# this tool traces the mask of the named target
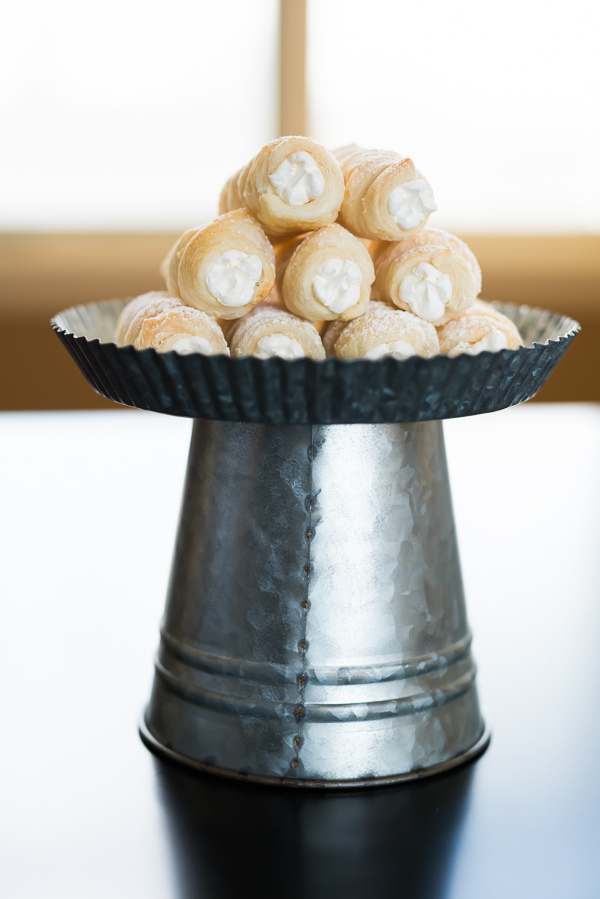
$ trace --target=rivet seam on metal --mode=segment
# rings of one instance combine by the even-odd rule
[[[305,596],[301,603],[301,634],[298,644],[302,666],[302,672],[297,678],[298,692],[298,705],[295,711],[295,715],[298,722],[298,728],[294,741],[295,756],[292,760],[292,767],[297,769],[301,766],[300,749],[302,745],[302,726],[305,713],[304,703],[306,686],[308,681],[306,670],[306,653],[308,648],[307,633],[307,617],[310,606],[310,602],[308,596],[310,579],[314,572],[311,556],[311,542],[315,535],[315,530],[312,520],[312,514],[315,506],[317,494],[313,490],[312,462],[318,454],[318,447],[313,439],[313,428],[311,425],[311,442],[307,449],[307,456],[309,463],[309,492],[305,499],[304,504],[308,517],[307,526],[305,532],[306,542],[306,559],[303,568],[303,572],[305,579]]]

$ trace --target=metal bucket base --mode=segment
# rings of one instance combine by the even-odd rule
[[[445,455],[441,423],[269,427],[265,425],[199,421],[195,422],[180,522],[152,694],[144,720],[152,741],[176,758],[199,768],[264,782],[341,786],[394,783],[441,771],[471,757],[484,729],[478,703]]]
[[[282,778],[243,774],[230,770],[206,764],[179,754],[161,743],[151,734],[143,717],[139,725],[139,733],[143,743],[151,751],[170,760],[205,773],[242,781],[273,786],[319,789],[345,789],[387,786],[412,781],[447,772],[454,768],[475,760],[487,750],[491,740],[491,730],[485,723],[482,735],[470,749],[442,763],[405,773],[386,777],[377,777],[348,780],[318,780]]]

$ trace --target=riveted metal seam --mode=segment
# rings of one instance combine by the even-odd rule
[[[310,425],[310,442],[307,448],[307,457],[309,468],[309,491],[305,499],[305,507],[307,511],[306,544],[306,550],[304,572],[305,581],[304,598],[301,604],[301,631],[299,643],[301,666],[301,671],[298,677],[298,703],[295,713],[297,723],[297,729],[294,739],[294,757],[291,764],[295,769],[299,769],[301,765],[300,752],[303,740],[302,732],[305,713],[304,702],[307,679],[306,671],[307,629],[307,618],[310,605],[309,596],[309,585],[312,572],[311,551],[311,543],[313,532],[312,522],[313,494],[313,477],[312,472],[314,427]]]

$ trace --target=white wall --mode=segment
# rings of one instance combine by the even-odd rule
[[[180,229],[215,215],[221,183],[276,133],[278,0],[5,0],[0,53],[0,229]],[[309,62],[312,135],[331,146],[351,141],[392,148],[412,157],[432,183],[440,209],[430,222],[463,231],[600,231],[599,122],[598,114],[600,6],[596,0],[501,0],[309,0]]]
[[[425,0],[313,0],[310,4],[309,49],[310,92],[313,136],[331,146],[352,142],[395,150],[411,158],[433,184],[439,210],[430,222],[459,230],[568,232],[600,231],[600,4],[595,0]]]
[[[0,60],[0,229],[140,228],[152,229],[184,227],[216,214],[219,190],[227,177],[276,134],[277,0],[28,0],[7,0],[4,7]]]

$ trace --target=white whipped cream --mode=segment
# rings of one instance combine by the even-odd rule
[[[298,341],[283,334],[273,334],[260,338],[257,343],[255,355],[258,358],[265,359],[276,356],[289,361],[303,357],[305,354],[301,345]]]
[[[400,298],[411,310],[415,314],[429,322],[437,321],[445,314],[447,302],[452,298],[452,283],[449,276],[441,272],[429,263],[419,263],[401,283],[399,293]]]
[[[508,343],[506,335],[498,329],[493,329],[481,339],[475,343],[470,345],[463,351],[471,355],[476,355],[484,351],[489,351],[496,352],[500,350],[508,348]]]
[[[283,160],[273,174],[269,176],[269,180],[278,195],[287,204],[293,206],[301,206],[322,195],[325,185],[324,177],[318,165],[312,156],[305,151],[298,151]]]
[[[184,355],[195,353],[200,353],[204,355],[213,355],[214,351],[212,346],[206,338],[191,335],[193,336],[178,339],[169,349]]]
[[[424,179],[417,179],[412,181],[405,182],[394,189],[391,194],[388,201],[388,211],[396,223],[404,230],[410,230],[422,222],[428,214],[438,209],[430,187]]]
[[[213,261],[208,270],[205,279],[207,288],[211,294],[225,306],[238,307],[245,305],[252,300],[255,288],[262,274],[262,264],[258,255],[249,255],[239,250],[228,250]]]
[[[416,355],[414,348],[406,341],[402,340],[393,341],[388,344],[382,344],[375,347],[368,351],[362,358],[372,360],[376,360],[384,357],[391,356],[396,359],[402,360],[410,357]]]
[[[360,297],[360,288],[362,280],[362,273],[360,267],[352,261],[347,259],[331,258],[321,265],[314,276],[312,284],[314,293],[317,299],[331,311],[338,314],[343,312],[357,303]]]

